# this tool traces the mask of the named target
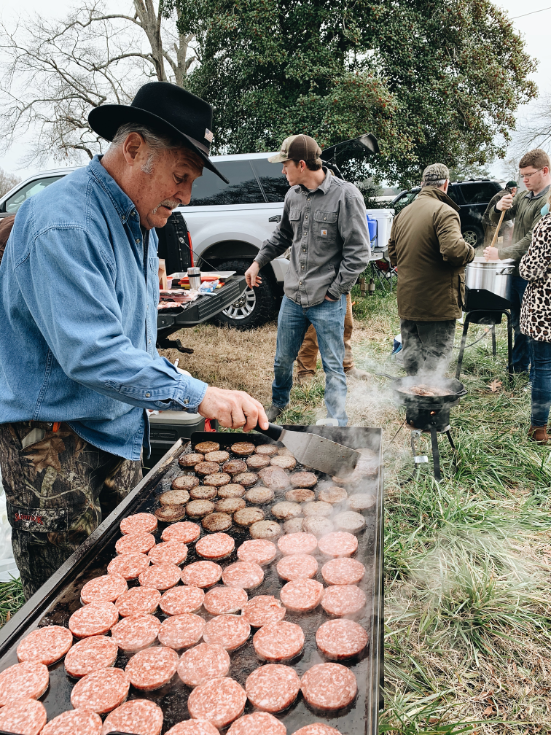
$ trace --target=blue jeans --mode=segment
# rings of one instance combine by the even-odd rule
[[[347,417],[345,408],[347,389],[346,377],[343,369],[344,349],[344,322],[346,307],[346,297],[342,296],[337,302],[325,300],[316,306],[304,308],[284,296],[281,305],[278,320],[277,344],[274,365],[275,378],[272,387],[272,400],[274,405],[284,408],[288,403],[293,380],[293,366],[310,323],[314,326],[316,333],[323,366],[326,376],[325,400],[328,417],[337,419],[341,426],[347,426]]]
[[[521,333],[520,328],[520,315],[523,296],[528,282],[519,276],[511,276],[510,281],[509,292],[507,296],[511,303],[511,308],[512,322],[514,333],[514,343],[512,357],[513,370],[515,373],[528,372],[529,368],[530,360],[529,337]]]
[[[532,385],[531,394],[531,425],[538,427],[546,426],[548,422],[551,402],[551,343],[538,340],[528,337],[531,356]]]

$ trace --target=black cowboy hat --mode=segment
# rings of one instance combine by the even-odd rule
[[[141,87],[130,105],[105,104],[95,108],[89,113],[88,122],[95,132],[108,141],[112,141],[119,127],[127,123],[139,123],[147,126],[158,133],[181,138],[185,147],[189,148],[201,157],[206,168],[218,175],[225,182],[230,183],[217,169],[208,157],[213,135],[211,131],[213,111],[211,105],[187,91],[171,83],[165,82],[150,82]]]

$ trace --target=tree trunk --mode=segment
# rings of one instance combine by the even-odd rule
[[[167,81],[165,70],[162,41],[161,38],[161,6],[156,14],[152,0],[134,0],[135,9],[143,29],[147,36],[151,49],[151,56],[159,82],[160,81]]]

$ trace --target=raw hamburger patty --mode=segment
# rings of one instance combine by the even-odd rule
[[[71,704],[76,709],[82,708],[101,714],[109,712],[117,707],[125,701],[128,695],[130,684],[127,676],[123,670],[115,668],[108,668],[95,671],[83,677],[74,687],[71,693]]]
[[[357,533],[365,527],[366,521],[362,515],[354,511],[345,511],[338,514],[334,517],[334,522],[338,530],[344,531],[352,533]]]
[[[115,547],[117,554],[140,553],[145,554],[156,544],[155,537],[150,533],[134,533],[125,535],[118,540]]]
[[[329,503],[318,500],[318,501],[309,502],[302,506],[302,510],[303,514],[307,517],[327,517],[333,514],[333,506]]]
[[[235,543],[232,537],[224,533],[215,533],[199,540],[196,545],[196,552],[201,556],[207,559],[214,560],[221,559],[232,553],[235,547]]]
[[[164,493],[159,496],[159,502],[163,505],[182,505],[187,503],[190,497],[188,489],[181,488],[183,489],[173,489]],[[199,480],[198,482],[195,484],[199,484]]]
[[[41,731],[41,735],[101,735],[102,725],[101,717],[97,714],[90,711],[80,710],[71,710],[62,713],[49,722]]]
[[[358,550],[358,540],[354,535],[346,532],[335,532],[330,534],[319,540],[318,545],[321,552],[326,555],[334,558],[351,556]]]
[[[69,619],[68,624],[69,629],[74,636],[80,638],[96,635],[104,635],[114,626],[119,617],[118,611],[113,603],[107,602],[99,602],[97,603],[91,603],[75,611]]]
[[[255,473],[251,472],[247,472],[243,471],[233,476],[233,482],[240,485],[244,487],[250,487],[254,485],[258,480],[259,476]]]
[[[176,541],[166,541],[158,544],[149,551],[148,556],[153,564],[158,564],[163,563],[179,565],[183,563],[187,556],[188,551],[187,546],[180,542]]]
[[[264,579],[264,573],[260,565],[252,562],[239,561],[225,568],[222,573],[222,579],[224,584],[228,587],[236,587],[244,589],[251,589],[260,585]]]
[[[264,520],[264,514],[262,510],[258,508],[245,508],[238,511],[234,514],[234,521],[239,525],[244,527],[248,527],[259,521]]]
[[[315,493],[311,490],[304,488],[295,488],[290,490],[285,493],[286,500],[291,502],[298,503],[309,502],[315,500]]]
[[[73,635],[67,628],[60,626],[46,626],[33,631],[20,642],[17,648],[17,657],[20,662],[27,661],[32,661],[44,664],[47,666],[52,664],[59,660],[68,652],[72,645],[73,641]]]
[[[181,572],[180,568],[176,564],[163,563],[159,563],[151,566],[139,575],[139,581],[141,586],[146,587],[151,587],[160,590],[164,590],[174,586],[180,580]]]
[[[235,460],[230,460],[224,463],[222,468],[223,472],[231,475],[235,475],[247,472],[247,465],[245,461],[241,460],[237,460],[233,459]]]
[[[185,544],[191,543],[200,537],[201,531],[199,525],[188,521],[184,522],[178,522],[164,529],[161,537],[163,541],[179,541]]]
[[[284,490],[290,486],[290,477],[281,467],[270,466],[260,470],[259,475],[265,485],[271,489],[276,490]]]
[[[163,713],[160,707],[156,704],[148,700],[136,699],[125,703],[109,714],[104,723],[102,731],[102,735],[106,735],[114,731],[133,733],[136,735],[160,735],[163,723]]]
[[[194,586],[202,588],[210,587],[215,584],[221,579],[222,573],[222,568],[216,563],[209,561],[201,561],[185,566],[181,574],[182,582],[186,585]]]
[[[200,518],[209,514],[213,512],[215,507],[214,503],[208,500],[192,500],[186,507],[186,511],[189,517]]]
[[[132,685],[138,689],[146,691],[153,691],[169,683],[176,672],[179,660],[178,654],[171,648],[160,646],[155,646],[137,653],[132,657],[126,667],[125,671]]]
[[[292,518],[297,517],[303,514],[302,506],[297,503],[287,501],[283,501],[275,504],[271,509],[272,514],[277,518],[281,520],[288,520]]]
[[[240,442],[234,443],[231,447],[231,451],[239,456],[248,456],[252,454],[255,450],[255,445],[249,442]]]
[[[207,476],[219,472],[219,464],[212,462],[201,462],[195,466],[195,471],[197,475],[203,476]]]
[[[318,480],[317,476],[311,472],[297,472],[288,477],[291,485],[295,487],[302,488],[312,488],[317,484]]]
[[[262,504],[270,502],[274,499],[274,493],[271,489],[261,486],[252,488],[245,493],[245,497],[249,502],[257,504]]]
[[[344,619],[342,620],[331,620],[324,623],[318,630],[316,634],[316,642],[318,647],[324,655],[335,660],[342,659],[357,655],[364,649],[368,641],[368,635],[362,626],[351,620]]]
[[[165,646],[178,650],[191,647],[199,642],[203,635],[205,627],[205,621],[200,616],[189,613],[185,613],[180,615],[172,616],[163,621],[159,629],[157,636],[160,643]]]
[[[250,526],[250,534],[253,539],[275,539],[281,534],[282,530],[279,524],[274,521],[264,521],[257,521]]]
[[[171,486],[174,492],[179,492],[188,491],[195,487],[195,486],[199,485],[199,479],[193,475],[181,475],[173,480]],[[184,500],[184,501],[181,500],[177,502],[167,503],[168,504],[180,504],[188,501]],[[162,494],[169,496],[170,492]],[[171,497],[177,497],[176,495]]]
[[[220,464],[227,461],[230,455],[227,451],[222,451],[218,451],[210,452],[205,455],[205,460],[210,462],[214,462]]]
[[[162,522],[171,523],[181,521],[186,515],[186,510],[184,505],[171,505],[169,506],[161,506],[154,511],[155,516]]]
[[[219,615],[235,613],[242,609],[248,600],[248,596],[244,589],[238,588],[231,588],[220,586],[212,589],[205,595],[204,604],[205,609],[212,615]]]
[[[178,586],[170,589],[163,594],[160,601],[160,607],[163,612],[168,615],[179,615],[185,613],[193,613],[199,610],[203,603],[205,592],[201,589],[194,586]]]
[[[109,563],[107,568],[108,574],[115,574],[120,576],[127,580],[136,578],[149,567],[150,561],[149,557],[144,554],[138,553],[122,554],[117,556]]]
[[[366,603],[366,595],[361,589],[353,585],[332,585],[324,590],[321,604],[323,609],[330,615],[338,617],[349,615],[353,615],[361,611],[364,607]]]
[[[187,720],[177,724],[168,731],[167,731],[166,735],[219,735],[219,730],[216,728],[209,722],[205,720],[200,721],[198,720]]]
[[[38,662],[24,662],[14,665],[6,669],[0,673],[0,708],[18,699],[38,699],[45,692],[48,687],[49,681],[49,674],[47,666]]]
[[[261,627],[273,623],[280,622],[286,616],[286,608],[275,597],[267,595],[261,595],[253,598],[247,602],[242,611],[243,617],[252,627]]]
[[[331,559],[323,565],[321,571],[324,581],[329,585],[355,585],[362,579],[365,573],[365,568],[363,564],[355,559],[347,558]]]
[[[42,730],[47,720],[47,715],[46,710],[43,704],[32,699],[20,699],[4,707],[0,711],[0,729],[6,732],[18,733],[18,735],[38,735]]]
[[[217,645],[211,645],[203,642],[195,647],[186,651],[181,655],[177,671],[179,676],[183,683],[190,687],[195,687],[213,679],[226,677],[230,668],[230,657],[226,650],[221,646]]]
[[[202,525],[207,531],[215,533],[216,532],[221,532],[230,529],[232,525],[232,518],[228,513],[220,512],[215,512],[205,516],[202,520]]]
[[[300,689],[301,683],[299,678],[293,668],[278,664],[268,664],[255,669],[248,677],[245,683],[245,688],[248,698],[254,707],[262,711],[272,713],[284,710],[294,702]]]
[[[318,542],[315,536],[311,534],[302,532],[299,532],[286,535],[279,539],[277,544],[279,549],[284,555],[293,554],[311,554],[318,548]]]
[[[245,507],[247,502],[241,497],[227,497],[229,498],[224,498],[218,501],[215,506],[215,511],[219,513],[232,514]]]
[[[211,680],[196,687],[189,696],[188,703],[188,708],[190,715],[193,719],[206,720],[219,729],[227,726],[242,714],[247,700],[246,694],[242,687],[233,679],[225,677]]]
[[[246,642],[250,634],[250,625],[241,617],[234,615],[220,615],[210,620],[205,627],[203,638],[207,644],[214,645],[219,645],[228,651],[234,651]]]
[[[304,645],[304,633],[300,626],[286,621],[282,621],[274,623],[270,623],[260,628],[253,637],[253,645],[258,656],[262,659],[272,662],[278,662],[291,659],[298,655],[302,650]]]
[[[286,735],[287,731],[286,726],[273,716],[267,713],[260,712],[256,712],[251,714],[243,716],[234,722],[228,731],[227,735]]]
[[[245,488],[241,485],[232,483],[219,488],[218,494],[220,498],[241,498],[245,492]]]
[[[270,459],[258,454],[254,454],[246,460],[247,467],[255,470],[264,468],[270,465]]]
[[[307,533],[311,533],[318,538],[320,538],[334,531],[334,526],[332,522],[329,518],[318,516],[310,516],[302,519],[302,530]]]
[[[93,636],[79,641],[76,645],[71,648],[66,657],[64,663],[67,674],[75,678],[80,678],[94,671],[114,666],[118,653],[118,646],[110,637],[104,636]]]
[[[197,452],[180,455],[181,456],[178,461],[180,466],[185,467],[193,467],[200,462],[204,461],[204,455]]]
[[[267,456],[275,456],[278,452],[278,446],[271,444],[261,444],[256,447],[255,452],[260,455]]]
[[[222,472],[216,472],[218,473],[210,474],[204,478],[204,485],[213,487],[217,488],[230,483],[232,478],[229,474]]]
[[[322,584],[312,579],[301,579],[286,583],[282,588],[280,592],[280,599],[283,605],[289,610],[302,613],[311,611],[317,607],[321,600],[324,588]]]
[[[325,502],[333,504],[339,503],[344,501],[348,496],[347,491],[343,488],[336,486],[328,486],[330,487],[325,487],[319,490],[318,499]]]
[[[210,441],[198,443],[195,447],[195,451],[199,453],[205,454],[209,452],[218,451],[220,450],[220,444]]]
[[[314,723],[306,726],[295,732],[294,735],[341,735],[341,733],[336,729],[325,724],[321,723]]]
[[[318,570],[318,562],[313,556],[304,554],[298,554],[296,555],[288,555],[282,558],[278,563],[276,568],[280,577],[288,581],[311,578],[315,576]]]
[[[142,587],[133,587],[125,592],[116,600],[115,605],[121,617],[127,617],[132,615],[147,614],[153,614],[156,610],[159,604],[161,598],[161,594],[157,589]]]
[[[252,562],[262,566],[270,563],[276,558],[278,551],[276,545],[271,541],[259,539],[247,540],[240,545],[237,551],[238,560],[246,562]]]
[[[281,468],[285,470],[292,470],[296,468],[297,462],[293,457],[277,455],[270,459],[270,464]]]
[[[111,631],[112,638],[123,651],[131,653],[139,651],[148,647],[153,644],[156,639],[161,623],[154,615],[138,615],[127,617],[120,621]]]
[[[304,697],[308,704],[320,710],[332,710],[344,708],[353,701],[357,692],[357,684],[355,676],[349,669],[342,665],[333,663],[323,663],[311,667],[303,676],[301,682],[301,689]]]
[[[193,500],[210,500],[216,497],[217,493],[216,487],[204,486],[197,486],[191,490],[190,495]]]
[[[157,529],[157,520],[153,514],[149,513],[139,513],[127,517],[122,520],[120,524],[120,529],[123,534],[138,533],[151,533]]]

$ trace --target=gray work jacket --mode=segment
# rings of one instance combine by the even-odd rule
[[[291,187],[285,197],[282,219],[270,238],[264,242],[255,260],[261,268],[291,247],[290,262],[284,281],[284,291],[287,297],[304,308],[315,306],[321,303],[327,294],[335,299],[349,292],[369,261],[370,249],[364,200],[359,190],[352,184],[337,178],[325,168],[325,179],[317,189],[310,191],[301,185]]]

